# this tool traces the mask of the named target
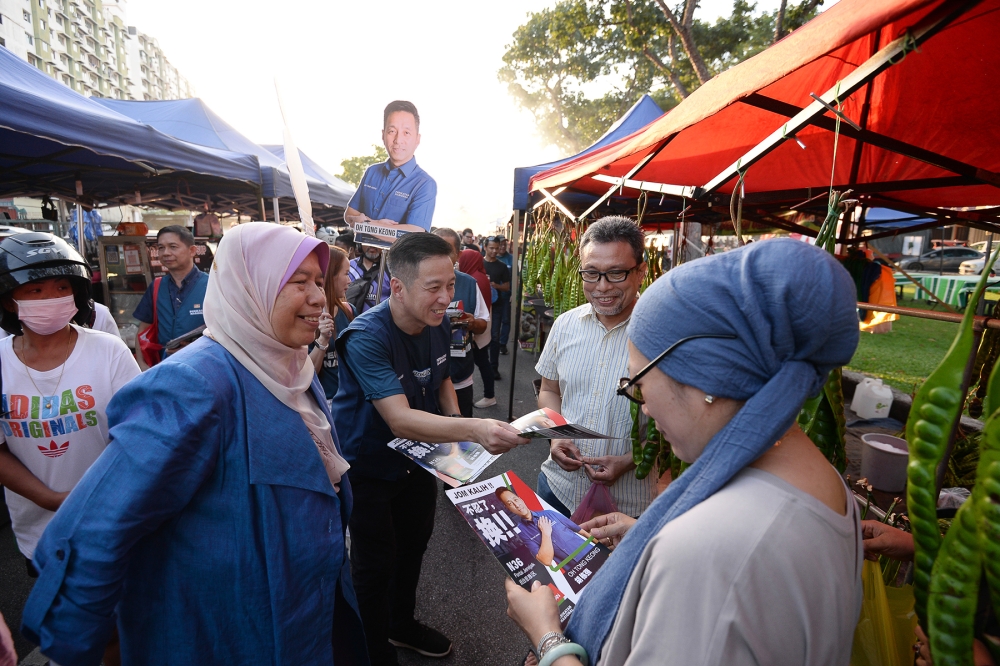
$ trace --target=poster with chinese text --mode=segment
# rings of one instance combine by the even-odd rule
[[[389,447],[408,457],[429,472],[436,475],[445,483],[454,488],[473,481],[500,456],[491,454],[480,445],[473,442],[454,442],[433,444],[398,438],[388,443]]]
[[[551,588],[557,600],[562,627],[566,626],[582,590],[607,559],[609,551],[581,528],[540,499],[530,487],[509,470],[504,474],[445,492],[449,498],[512,579],[519,585],[529,590],[535,579]]]

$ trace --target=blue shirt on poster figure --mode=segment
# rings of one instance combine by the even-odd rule
[[[414,225],[429,231],[436,201],[436,181],[417,164],[415,158],[411,158],[408,162],[396,168],[388,161],[368,167],[357,190],[348,205],[373,220],[388,219],[398,223]]]
[[[345,546],[345,533],[352,505],[351,484],[344,475],[336,492],[301,416],[283,404],[217,342],[203,337],[135,379],[115,395],[107,410],[111,442],[49,524],[33,556],[40,575],[24,608],[22,632],[56,663],[98,665],[116,624],[121,638],[122,663],[151,665],[186,664],[369,664]],[[311,394],[332,422],[320,384],[314,379]]]
[[[589,537],[584,535],[582,528],[558,512],[553,510],[531,511],[517,494],[507,488],[500,488],[496,492],[497,497],[508,511],[516,515],[521,521],[517,524],[519,535],[533,556],[546,566],[553,564],[538,555],[547,541],[552,550],[551,560],[558,564],[571,557],[573,561],[579,561],[587,555],[589,549],[585,548],[576,553]],[[551,523],[551,532],[550,539],[546,539],[539,525],[539,520],[544,518]]]
[[[204,325],[203,304],[209,278],[208,274],[193,266],[190,272],[183,279],[179,287],[169,273],[162,276],[156,304],[156,309],[158,332],[158,342],[162,345],[169,341]],[[133,313],[133,317],[143,323],[151,324],[153,320],[153,297],[155,281],[147,289]]]
[[[384,110],[382,139],[388,158],[385,162],[372,165],[367,168],[357,190],[351,199],[345,212],[345,220],[351,225],[363,216],[371,220],[387,220],[400,224],[408,224],[430,230],[435,204],[437,189],[435,180],[417,165],[413,155],[420,143],[419,125],[420,121],[416,107],[412,103],[398,100],[389,104]]]

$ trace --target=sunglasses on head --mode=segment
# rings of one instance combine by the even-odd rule
[[[700,334],[683,338],[675,342],[644,367],[632,378],[624,377],[619,379],[619,386],[616,393],[639,405],[644,404],[644,399],[640,396],[635,395],[636,383],[647,374],[675,349],[687,341],[704,338],[733,339],[738,337],[733,334]]]

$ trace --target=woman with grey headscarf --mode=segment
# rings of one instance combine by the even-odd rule
[[[814,247],[794,240],[772,240],[680,266],[656,282],[638,302],[628,330],[631,378],[622,379],[620,392],[641,403],[681,459],[693,463],[636,521],[613,514],[588,523],[591,533],[617,548],[584,591],[563,638],[553,595],[543,586],[528,592],[508,581],[509,614],[539,648],[542,665],[609,664],[732,664],[805,665],[848,664],[861,602],[862,547],[857,509],[845,482],[795,423],[802,403],[820,390],[830,370],[849,361],[859,341],[853,281],[833,257]]]

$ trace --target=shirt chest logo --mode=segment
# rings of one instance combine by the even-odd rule
[[[408,199],[410,195],[407,193],[398,190],[393,193],[393,196],[396,196],[404,199]]]
[[[69,440],[60,445],[53,440],[51,440],[49,445],[47,448],[43,446],[38,446],[39,451],[45,456],[49,458],[57,458],[68,452]]]
[[[444,363],[447,359],[447,355],[442,355],[437,359],[436,364],[436,365],[440,365]]]

